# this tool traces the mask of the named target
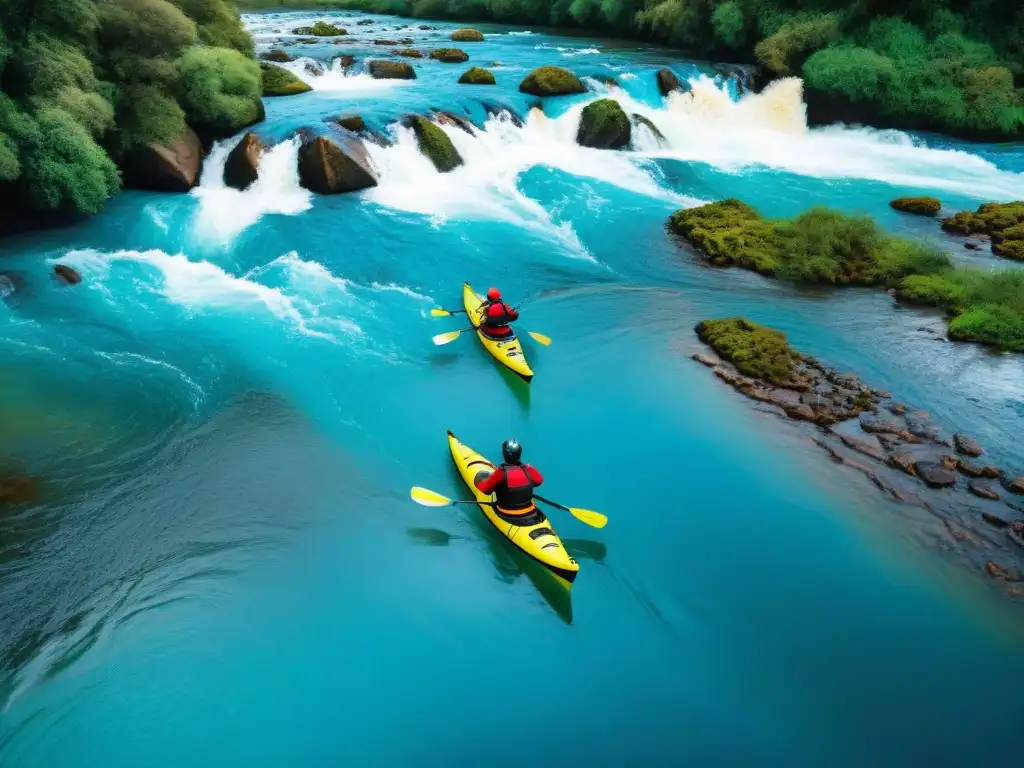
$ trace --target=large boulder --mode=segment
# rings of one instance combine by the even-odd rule
[[[266,152],[267,147],[254,133],[248,132],[229,154],[224,169],[224,181],[227,186],[243,190],[256,181],[258,177],[258,170],[261,156]]]
[[[494,75],[489,70],[479,67],[474,66],[469,69],[459,78],[458,83],[462,84],[483,85],[495,85],[496,81]]]
[[[446,133],[431,121],[421,116],[411,116],[408,122],[416,135],[420,151],[429,158],[439,172],[443,173],[448,172],[463,164],[463,160]]]
[[[959,453],[972,457],[979,457],[985,452],[978,442],[973,438],[963,434],[957,433],[953,435],[954,445]]]
[[[363,131],[366,127],[365,121],[361,115],[352,113],[339,116],[333,121],[339,126],[349,131],[356,133]]]
[[[460,42],[480,42],[484,41],[484,35],[478,30],[470,28],[457,29],[452,33],[451,38],[453,41]]]
[[[305,93],[313,89],[306,83],[286,69],[272,64],[262,63],[261,68],[263,87],[263,96],[268,97],[281,97]]]
[[[431,51],[430,58],[446,63],[462,63],[469,60],[468,54],[461,50],[456,48],[441,48]]]
[[[416,79],[416,73],[412,65],[406,62],[399,62],[383,60],[373,60],[369,62],[369,71],[372,77],[376,79]]]
[[[677,75],[672,71],[666,68],[662,68],[656,73],[657,83],[660,91],[665,96],[674,91],[682,90],[681,84]]]
[[[72,267],[62,264],[58,264],[54,266],[54,274],[68,285],[76,285],[82,281],[80,273]]]
[[[278,63],[284,63],[293,61],[294,57],[282,49],[274,49],[260,55],[261,60]]]
[[[152,144],[135,149],[122,158],[121,165],[125,186],[134,189],[168,192],[187,192],[197,184],[202,166],[203,152],[199,136],[190,128],[186,128],[185,132],[174,141],[166,145]]]
[[[533,70],[520,84],[518,91],[537,96],[543,96],[566,95],[584,93],[586,89],[582,82],[571,72],[560,67],[550,66],[544,66]]]
[[[349,142],[344,149],[332,140],[304,131],[298,157],[299,180],[303,187],[318,194],[333,194],[356,191],[377,185],[377,179],[365,148],[360,141]]]
[[[583,109],[577,134],[577,141],[580,145],[600,149],[617,149],[629,144],[631,136],[631,124],[626,114],[617,101],[610,99],[600,99],[589,104]]]

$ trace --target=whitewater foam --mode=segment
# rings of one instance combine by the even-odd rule
[[[302,57],[292,61],[279,64],[316,91],[339,92],[382,91],[403,86],[411,81],[388,79],[376,79],[365,72],[345,71],[340,58],[334,58],[329,67],[325,68],[322,74],[315,74],[306,70],[307,64],[320,66],[318,61],[308,57]]]
[[[299,185],[298,160],[299,138],[294,137],[273,147],[261,158],[256,181],[245,192],[226,186],[223,176],[228,155],[242,137],[238,137],[214,145],[204,165],[200,185],[191,192],[200,201],[195,218],[195,230],[202,239],[225,244],[268,214],[295,215],[311,208],[313,195]]]

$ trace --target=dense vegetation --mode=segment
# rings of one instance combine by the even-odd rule
[[[1024,137],[1024,3],[1015,0],[715,0],[241,0],[247,8],[285,5],[345,8],[420,16],[582,27],[664,42],[699,56],[761,63],[773,76],[800,75],[805,79],[812,114],[911,128],[927,128],[970,137],[1000,139]]]
[[[814,208],[792,219],[764,219],[748,205],[732,199],[674,213],[670,220],[670,228],[686,238],[716,265],[738,265],[769,276],[796,282],[841,285],[890,286],[903,300],[943,308],[950,314],[949,336],[956,339],[977,341],[1011,350],[1024,350],[1024,270],[996,271],[953,266],[946,254],[909,240],[884,233],[870,217],[851,216],[824,208]]]
[[[800,360],[800,355],[791,349],[783,333],[751,322],[744,318],[734,318],[703,320],[695,328],[698,337],[724,359],[732,362],[741,373],[782,386],[790,384],[793,377],[795,363]]]
[[[963,211],[942,221],[943,229],[958,234],[966,235],[983,234],[991,238],[993,252],[1006,258],[1024,260],[1024,201],[1006,203],[987,203],[980,206],[976,212]]]
[[[223,0],[0,0],[0,202],[6,209],[19,208],[43,212],[96,212],[121,185],[117,163],[135,148],[146,144],[171,142],[183,134],[187,123],[212,132],[229,132],[258,118],[261,106],[259,68],[252,60],[252,43],[233,7]]]

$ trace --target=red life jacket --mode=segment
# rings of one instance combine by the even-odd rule
[[[489,301],[484,307],[483,325],[485,332],[490,335],[499,337],[511,335],[512,331],[509,327],[509,323],[518,319],[518,313],[502,301]]]
[[[504,479],[494,490],[497,507],[503,511],[524,512],[534,508],[533,499],[533,491],[536,486],[523,465],[502,464],[501,467],[504,471]]]

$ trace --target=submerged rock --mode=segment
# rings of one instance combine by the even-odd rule
[[[483,34],[478,30],[470,28],[457,29],[452,33],[451,38],[453,41],[460,42],[481,42],[485,39]]]
[[[299,27],[292,30],[292,34],[301,35],[310,35],[318,37],[347,35],[346,30],[330,23],[322,21],[316,21],[313,25]]]
[[[378,39],[373,41],[374,45],[385,46],[395,46],[399,45],[399,41],[392,39]]]
[[[460,49],[454,48],[440,48],[431,51],[430,58],[446,63],[462,63],[468,60],[470,56]]]
[[[325,68],[321,63],[314,61],[307,61],[304,65],[303,69],[308,74],[315,77],[322,76],[325,72]]]
[[[397,49],[393,52],[397,55],[408,58],[423,58],[423,53],[416,49],[406,48],[404,49]]]
[[[344,149],[332,140],[306,132],[299,150],[298,163],[300,182],[304,188],[320,194],[332,194],[356,191],[377,185],[377,179],[365,148],[360,141],[353,141]]]
[[[941,201],[935,197],[925,196],[918,197],[903,197],[895,199],[890,202],[890,207],[896,210],[907,213],[924,216],[937,216],[941,209]]]
[[[1020,580],[1021,576],[1019,572],[1012,568],[1004,567],[993,561],[988,561],[985,566],[985,570],[988,576],[996,580],[1015,582]]]
[[[923,480],[929,487],[937,488],[954,486],[956,482],[956,476],[953,471],[944,467],[939,463],[928,461],[915,461],[914,466],[915,474]]]
[[[492,72],[480,67],[471,67],[457,80],[461,84],[484,85],[496,85],[496,80]]]
[[[980,444],[973,438],[959,433],[953,434],[953,441],[957,451],[962,454],[972,457],[977,457],[982,455],[984,451]]]
[[[663,134],[651,120],[637,113],[633,113],[631,117],[633,124],[638,127],[643,126],[649,130],[659,142],[665,142],[665,137]]]
[[[958,469],[967,476],[994,479],[1003,476],[1003,470],[991,465],[982,465],[967,459],[960,459],[958,462]]]
[[[1020,476],[1007,483],[1007,490],[1015,494],[1024,495],[1024,476]]]
[[[413,66],[406,62],[397,62],[382,60],[374,60],[369,62],[369,71],[372,77],[376,79],[416,79],[417,76]]]
[[[1000,499],[999,493],[986,484],[979,482],[975,480],[968,481],[968,490],[974,495],[984,499],[996,501]]]
[[[534,70],[520,83],[519,91],[525,93],[538,96],[566,95],[584,93],[586,89],[583,84],[575,74],[563,68],[554,66],[545,66]]]
[[[431,160],[437,170],[442,173],[449,172],[463,164],[463,160],[446,133],[431,121],[421,116],[411,116],[408,123],[416,135],[420,151]]]
[[[577,143],[584,146],[601,149],[616,149],[624,147],[629,144],[631,137],[631,123],[618,102],[612,99],[600,99],[589,104],[583,109],[577,134]]]
[[[260,159],[267,149],[266,145],[253,133],[249,131],[235,147],[228,156],[224,169],[224,182],[228,186],[242,191],[257,180]]]
[[[347,114],[337,117],[334,122],[341,127],[352,132],[358,133],[366,129],[366,125],[362,116],[358,114]]]
[[[195,186],[199,178],[203,157],[202,145],[198,136],[191,128],[186,128],[185,132],[176,140],[167,145],[152,144],[138,148],[129,153],[121,162],[125,186],[134,189],[169,192],[187,192]]]
[[[38,478],[29,476],[0,477],[0,504],[20,504],[32,501],[37,497],[39,484]]]
[[[61,264],[54,265],[54,272],[56,276],[60,278],[66,283],[70,285],[76,285],[80,283],[82,279],[80,273],[72,267]]]
[[[663,96],[666,96],[673,91],[682,90],[681,82],[676,74],[671,69],[663,68],[656,73],[657,82],[659,89]]]

